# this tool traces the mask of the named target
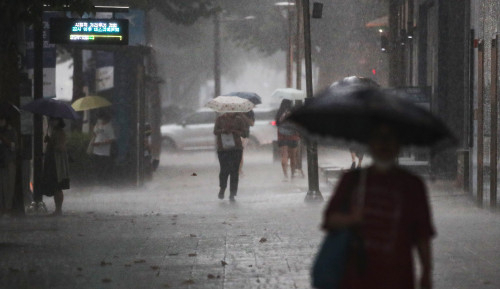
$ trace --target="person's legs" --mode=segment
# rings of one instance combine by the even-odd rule
[[[0,168],[0,216],[4,214],[6,210],[6,199],[8,183],[9,180],[8,175],[8,169],[6,168]]]
[[[288,148],[288,153],[290,160],[291,174],[291,178],[294,178],[295,171],[297,160],[297,147],[293,147],[291,146],[289,147]]]
[[[224,199],[224,193],[227,186],[227,181],[229,176],[229,172],[228,167],[229,167],[228,162],[228,156],[226,151],[220,151],[216,154],[218,154],[219,164],[220,164],[219,181],[220,190],[218,195],[220,199]]]
[[[288,167],[288,150],[287,146],[280,146],[281,162],[283,174],[286,180],[287,178],[288,180],[288,171],[287,173]]]
[[[237,193],[239,178],[239,165],[241,161],[242,154],[242,150],[235,150],[230,152],[229,166],[230,182],[230,199],[233,200]]]
[[[62,213],[62,206],[64,198],[63,191],[61,190],[59,191],[58,191],[54,194],[55,210],[54,215],[61,215]]]
[[[356,166],[356,153],[352,148],[348,149],[350,150],[351,159],[352,159],[351,169],[354,169]]]
[[[9,214],[12,213],[14,196],[15,189],[16,173],[16,166],[15,162],[9,162],[7,166],[9,179],[7,181],[7,190],[5,198],[6,205],[5,206],[6,209]]]
[[[358,159],[358,163],[357,167],[360,168],[361,168],[361,166],[364,155],[363,153],[358,153],[360,152],[357,153]]]

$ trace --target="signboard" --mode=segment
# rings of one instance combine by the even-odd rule
[[[129,21],[126,19],[92,19],[88,18],[84,19],[68,18],[50,18],[50,42],[60,44],[96,44],[119,45],[128,45],[128,31]]]
[[[62,13],[52,12],[44,12],[43,15],[43,98],[54,98],[56,95],[55,73],[56,69],[56,45],[49,42],[50,34],[49,20],[53,17],[59,17]],[[32,80],[34,79],[34,31],[32,26],[26,29],[26,68],[28,73],[28,77]]]

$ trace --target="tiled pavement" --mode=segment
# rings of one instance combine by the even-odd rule
[[[198,152],[163,156],[163,165],[153,181],[141,189],[95,188],[75,188],[67,192],[64,206],[66,214],[62,218],[32,217],[21,219],[0,219],[0,288],[310,288],[309,267],[322,236],[318,228],[324,204],[308,204],[303,201],[308,184],[305,179],[297,179],[292,182],[281,182],[280,164],[272,163],[270,153],[262,152],[247,155],[245,161],[245,176],[241,179],[237,202],[233,204],[216,199],[218,164],[214,152]],[[500,288],[500,252],[498,242],[500,235],[499,213],[476,208],[463,193],[454,191],[448,182],[431,184],[431,197],[439,237],[435,240],[435,288]],[[349,165],[348,152],[329,150],[321,152],[320,161],[337,162]],[[326,199],[331,188],[325,185],[321,188]],[[52,209],[52,199],[46,202]]]

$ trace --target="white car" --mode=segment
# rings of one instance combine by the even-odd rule
[[[207,108],[202,108],[193,113],[186,116],[177,124],[167,124],[161,126],[162,144],[165,149],[170,150],[194,150],[215,149],[215,137],[213,131],[216,115],[214,111]],[[277,110],[270,108],[254,108],[255,118],[255,124],[250,129],[249,142],[246,148],[255,148],[265,145],[270,145],[277,137],[277,131],[274,119]]]

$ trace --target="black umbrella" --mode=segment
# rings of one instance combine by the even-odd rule
[[[391,125],[396,131],[403,145],[431,146],[441,141],[450,140],[454,141],[455,139],[444,123],[429,111],[389,92],[378,88],[347,86],[342,89],[328,89],[322,92],[290,115],[289,119],[308,132],[315,135],[334,137],[368,144],[374,124],[385,123]]]
[[[6,101],[0,103],[0,116],[9,117],[14,117],[19,114],[20,111],[19,110],[16,106],[8,102],[4,102]]]
[[[247,99],[256,105],[262,103],[261,98],[259,95],[253,92],[232,92],[230,93],[222,95],[225,96],[237,96],[241,98]]]
[[[21,107],[21,109],[37,114],[45,115],[50,117],[70,119],[75,120],[80,118],[74,109],[68,104],[54,99],[44,98],[42,99],[38,99],[31,102]]]

